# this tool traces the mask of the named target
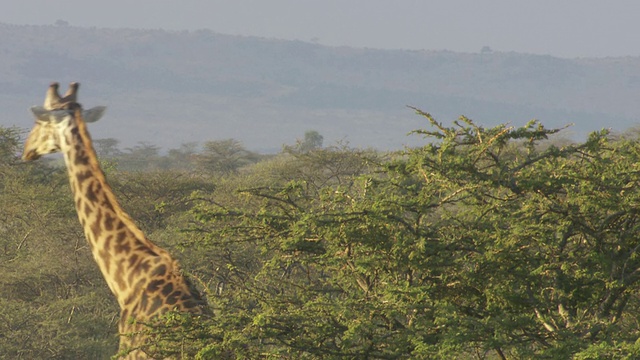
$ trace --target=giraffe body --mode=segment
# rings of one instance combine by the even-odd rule
[[[33,107],[32,111],[36,118],[36,123],[25,143],[23,160],[33,160],[45,154],[59,151],[63,154],[78,216],[93,255],[109,287],[116,298],[121,310],[119,325],[120,339],[120,351],[133,349],[125,359],[147,359],[143,349],[144,337],[134,334],[143,328],[139,323],[153,318],[168,311],[175,310],[199,314],[209,313],[206,303],[198,292],[181,272],[178,264],[167,251],[149,241],[119,204],[106,180],[97,158],[85,123],[96,121],[104,114],[105,107],[97,107],[86,111],[76,102],[78,83],[73,83],[63,99],[58,94],[58,86],[56,82],[50,86],[43,107]]]

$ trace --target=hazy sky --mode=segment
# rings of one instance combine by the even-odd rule
[[[15,24],[52,24],[57,20],[64,20],[75,26],[148,28],[161,28],[171,30],[192,30],[205,28],[222,33],[311,41],[327,45],[345,45],[357,47],[448,50],[466,52],[478,52],[484,45],[500,51],[511,51],[569,57],[640,56],[640,0],[634,0],[396,0],[183,0],[109,0],[99,1],[77,0],[4,0],[0,13],[0,22]]]

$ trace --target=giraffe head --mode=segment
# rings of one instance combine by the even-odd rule
[[[54,153],[61,150],[62,144],[66,131],[71,131],[81,123],[86,122],[96,122],[103,114],[106,107],[100,106],[87,110],[83,110],[80,104],[76,102],[79,83],[71,83],[70,87],[65,96],[61,98],[58,92],[59,83],[52,83],[47,92],[43,106],[35,106],[30,109],[36,119],[36,123],[25,142],[24,150],[22,156],[23,160],[34,160],[45,154]]]

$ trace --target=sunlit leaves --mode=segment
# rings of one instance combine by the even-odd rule
[[[429,123],[432,129],[415,131],[427,139],[425,146],[378,158],[359,156],[365,166],[354,172],[339,169],[354,153],[321,150],[299,153],[283,167],[269,169],[269,181],[239,189],[247,195],[240,217],[211,217],[206,227],[225,228],[225,222],[243,220],[236,233],[223,232],[230,239],[251,239],[256,245],[269,244],[256,277],[258,283],[243,283],[260,294],[254,304],[259,334],[277,340],[271,351],[315,357],[359,356],[373,358],[395,358],[411,354],[424,357],[485,357],[489,352],[500,357],[565,356],[579,352],[588,341],[608,341],[614,328],[622,327],[626,307],[631,306],[630,288],[637,288],[636,213],[632,206],[637,203],[634,186],[638,180],[635,168],[636,143],[609,142],[606,132],[592,134],[584,144],[551,145],[547,139],[558,132],[533,121],[520,128],[503,126],[484,128],[463,116],[450,128],[434,120],[429,114],[416,109]],[[316,322],[304,321],[312,315]]]
[[[181,256],[186,269],[206,288],[215,317],[196,322],[174,317],[148,328],[157,335],[155,353],[189,358],[368,359],[434,358],[633,358],[637,353],[640,271],[640,146],[634,137],[612,137],[605,131],[593,133],[583,144],[554,138],[559,129],[547,129],[535,120],[521,127],[503,125],[486,128],[463,116],[448,127],[416,108],[429,127],[414,134],[426,137],[424,146],[385,154],[349,148],[344,145],[287,150],[254,164],[243,152],[239,158],[209,151],[210,168],[223,159],[231,159],[232,170],[128,173],[110,172],[116,193],[130,205],[132,214],[159,242]],[[64,173],[26,167],[4,180],[13,197],[0,197],[16,215],[4,216],[8,259],[30,256],[21,243],[34,246],[33,237],[43,235],[29,232],[33,221],[65,232],[52,218],[73,215],[72,204],[66,205],[50,187],[64,188]],[[1,285],[16,288],[24,300],[32,301],[35,293],[25,290],[39,279],[16,278]],[[201,160],[187,148],[173,153],[173,158]],[[65,279],[54,293],[71,294]],[[216,143],[226,150],[243,150],[234,143]],[[28,171],[33,182],[25,188],[19,186]],[[33,209],[33,219],[26,218],[22,209]],[[71,238],[82,236],[66,230]]]

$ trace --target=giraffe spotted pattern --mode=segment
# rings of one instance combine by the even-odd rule
[[[201,315],[211,315],[206,302],[181,271],[179,265],[168,252],[150,241],[118,203],[101,169],[85,123],[96,121],[102,116],[105,108],[100,106],[86,111],[76,101],[79,84],[73,82],[64,97],[60,97],[57,83],[52,83],[48,90],[43,107],[33,107],[32,111],[36,118],[36,123],[25,143],[23,160],[34,160],[45,154],[56,152],[63,152],[78,217],[94,258],[120,307],[120,351],[129,353],[122,359],[148,359],[144,346],[146,338],[138,333],[145,327],[141,324],[163,313],[174,310]]]

